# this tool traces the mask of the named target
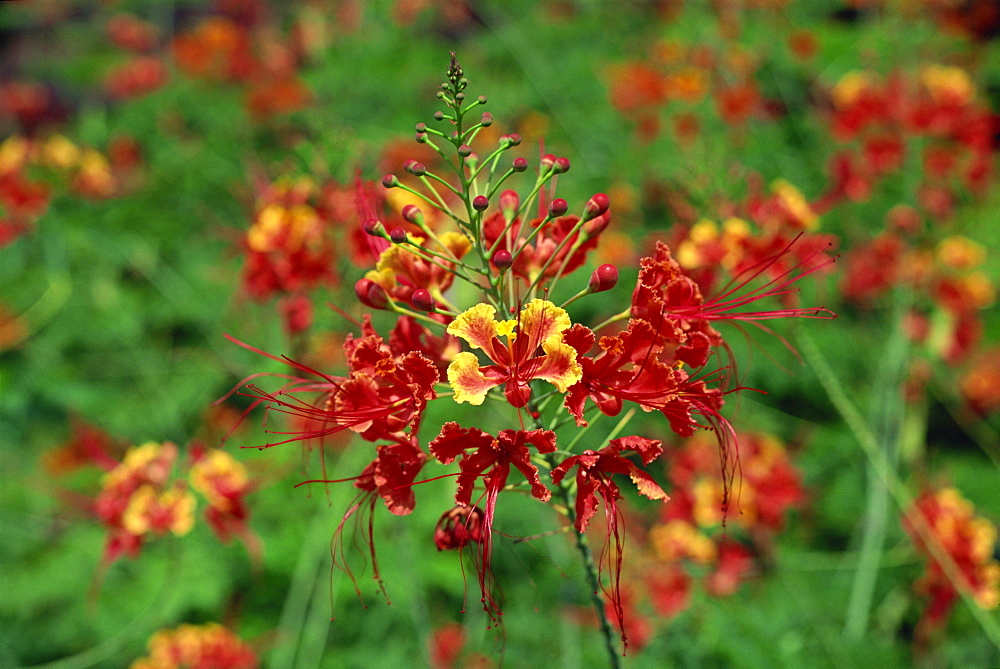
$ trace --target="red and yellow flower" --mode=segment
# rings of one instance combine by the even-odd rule
[[[531,393],[530,382],[535,379],[545,380],[564,393],[581,378],[582,371],[577,359],[577,350],[563,341],[563,334],[571,325],[567,311],[546,300],[535,299],[524,306],[516,320],[495,320],[496,310],[492,305],[481,303],[460,314],[448,327],[447,332],[463,339],[473,348],[481,350],[494,364],[481,366],[474,352],[462,352],[456,355],[448,368],[448,380],[455,392],[454,401],[481,405],[489,390],[500,385],[505,385],[505,396],[512,406],[519,408],[527,404]],[[543,353],[537,355],[539,347]]]

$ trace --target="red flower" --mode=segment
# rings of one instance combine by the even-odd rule
[[[610,479],[615,473],[629,476],[641,494],[651,499],[666,501],[667,495],[647,472],[621,454],[625,451],[632,451],[641,456],[644,465],[648,465],[663,453],[661,441],[635,436],[612,439],[608,446],[597,451],[587,450],[580,454],[568,458],[552,470],[552,482],[558,485],[572,467],[577,467],[576,481],[577,487],[575,529],[582,534],[597,510],[599,496],[604,502],[607,521],[607,535],[600,561],[602,568],[607,555],[611,565],[611,589],[607,594],[625,641],[624,622],[624,611],[620,587],[621,562],[624,545],[619,529],[619,512],[617,503],[621,496],[618,486]],[[609,555],[608,545],[613,538],[615,546]]]
[[[531,393],[530,382],[534,379],[542,379],[554,385],[559,392],[564,392],[581,378],[576,349],[563,341],[563,333],[570,328],[569,316],[565,310],[546,300],[534,299],[522,308],[517,320],[496,321],[496,308],[486,303],[476,305],[459,315],[448,327],[447,332],[465,340],[475,349],[481,349],[494,364],[482,367],[473,352],[458,353],[448,367],[448,380],[455,392],[454,400],[480,406],[491,388],[503,384],[508,402],[517,409],[527,404]],[[543,355],[535,355],[540,347]],[[507,343],[499,340],[502,335]]]
[[[295,432],[277,433],[293,435],[266,447],[297,441],[320,438],[349,428],[369,441],[388,440],[397,442],[404,431],[416,432],[427,401],[436,398],[434,386],[438,379],[438,372],[432,361],[417,353],[396,354],[387,347],[366,320],[364,337],[356,339],[349,336],[344,345],[351,371],[348,378],[329,376],[286,357],[274,356],[226,335],[229,340],[247,349],[283,363],[314,378],[281,375],[291,381],[275,393],[269,393],[254,385],[247,385],[245,395],[257,398],[251,409],[261,403],[267,403],[269,409],[304,420],[307,427]],[[301,399],[300,395],[319,395],[318,399],[311,402]]]
[[[540,454],[555,452],[555,434],[549,430],[539,429],[529,431],[508,429],[500,432],[496,438],[477,428],[462,428],[458,423],[448,422],[442,428],[441,432],[429,445],[430,452],[444,464],[449,464],[461,457],[456,500],[460,506],[471,506],[473,488],[477,479],[484,479],[486,500],[480,549],[479,581],[483,597],[484,609],[494,621],[499,621],[499,606],[490,590],[490,561],[492,546],[492,526],[498,494],[506,484],[512,466],[521,472],[530,484],[531,495],[544,502],[550,500],[551,492],[540,482],[538,470],[531,461],[530,444]]]
[[[434,534],[434,543],[438,550],[444,550],[461,549],[470,542],[480,543],[482,539],[483,513],[477,506],[456,506],[444,513],[438,521]]]
[[[1000,605],[1000,563],[993,557],[997,541],[997,526],[987,518],[976,516],[974,507],[955,488],[946,488],[935,492],[929,491],[922,495],[907,512],[903,519],[903,526],[927,561],[925,572],[914,585],[914,589],[929,600],[915,631],[917,644],[926,644],[931,634],[945,625],[959,590],[966,591],[982,609],[993,609]],[[949,573],[939,561],[936,553],[928,547],[928,540],[938,543],[939,552],[947,554],[959,574]]]
[[[602,337],[599,344],[604,351],[594,359],[583,355],[593,347],[594,335],[587,327],[577,325],[566,334],[565,340],[577,350],[582,372],[581,381],[570,387],[565,403],[566,408],[575,417],[579,427],[588,425],[582,414],[586,400],[592,398],[604,415],[618,415],[625,401],[635,402],[647,411],[658,410],[669,420],[673,430],[683,436],[688,436],[701,426],[692,416],[700,413],[711,422],[721,421],[722,391],[707,387],[708,377],[693,379],[684,371],[661,361],[655,332],[648,322],[632,318],[627,329],[618,335]],[[702,341],[705,352],[701,354],[707,357],[707,342]]]

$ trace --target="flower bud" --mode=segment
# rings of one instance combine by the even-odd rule
[[[440,121],[444,119],[444,113],[441,111],[436,111],[433,116],[433,117],[436,121]],[[443,93],[439,93],[439,97],[443,97]]]
[[[494,254],[492,260],[493,265],[500,271],[504,271],[510,268],[514,262],[511,254],[509,251],[501,249]]]
[[[484,112],[481,117],[480,124],[484,127],[488,127],[492,125],[493,121],[493,115],[488,112]]]
[[[512,220],[516,214],[520,204],[519,197],[516,191],[508,189],[501,192],[498,202],[501,210],[507,220]]]
[[[415,128],[416,132],[420,133],[424,133],[427,131],[427,127],[425,123],[421,122],[416,124]]]
[[[513,160],[512,167],[514,171],[520,173],[526,171],[528,167],[528,163],[526,159],[522,157],[518,157]]]
[[[414,175],[418,177],[423,177],[426,173],[426,168],[424,164],[419,162],[415,162],[411,167],[409,171]]]
[[[355,283],[355,293],[360,302],[366,306],[376,309],[385,309],[388,304],[388,298],[382,287],[370,279],[362,278]]]
[[[486,104],[487,102],[487,97],[484,95],[479,95],[477,99],[480,105],[481,104]]]
[[[472,148],[466,144],[462,144],[464,145],[459,146],[457,151],[460,156],[464,157],[468,157],[472,152]]]
[[[415,205],[411,204],[408,204],[403,207],[401,214],[406,221],[415,225],[420,225],[423,220],[423,215],[421,210]]]
[[[399,227],[394,227],[389,233],[389,237],[392,242],[396,244],[402,244],[407,240],[407,236],[406,232],[403,228]]]
[[[363,228],[367,234],[374,236],[383,236],[384,232],[384,229],[380,220],[372,218],[365,221],[363,225]]]
[[[426,143],[427,139],[427,137],[425,133],[416,133],[415,138],[414,138],[417,143],[422,143],[420,144]]]
[[[558,157],[555,161],[553,168],[554,173],[561,174],[567,172],[570,168],[570,162],[568,158],[562,157]]]
[[[383,177],[381,182],[384,188],[392,188],[398,186],[399,182],[396,176],[392,174],[387,174],[383,176]]]
[[[455,95],[455,97],[456,101],[460,102],[464,101],[465,97],[466,97],[464,93],[460,92]]]
[[[416,289],[411,296],[411,305],[419,311],[429,312],[435,310],[435,302],[429,291],[425,289]]]
[[[403,165],[404,171],[411,172],[413,165],[418,164],[416,160],[411,158],[404,161]]]
[[[522,142],[522,137],[517,133],[513,133],[509,135],[507,135],[501,140],[505,139],[510,146],[517,146]]]
[[[556,157],[552,154],[546,154],[541,157],[540,166],[541,172],[544,173],[548,171],[552,168],[555,163]]]
[[[604,214],[609,209],[609,199],[607,195],[603,193],[597,193],[589,199],[585,206],[583,219],[586,221]]]
[[[557,198],[552,201],[549,206],[549,215],[554,218],[564,215],[568,209],[567,201],[561,198]]]
[[[473,208],[477,211],[481,212],[486,210],[489,206],[489,201],[487,197],[483,195],[478,195],[473,199],[472,204]]]
[[[484,514],[477,506],[456,506],[442,515],[437,524],[434,533],[434,543],[438,551],[460,549],[471,543],[477,543],[482,542]]]
[[[617,283],[619,276],[618,271],[616,266],[612,264],[603,264],[596,269],[592,274],[589,283],[589,292],[594,293],[603,292],[614,288]]]

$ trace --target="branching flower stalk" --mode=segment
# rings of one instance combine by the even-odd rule
[[[415,140],[434,149],[441,165],[405,162],[407,176],[385,175],[383,189],[403,189],[419,199],[397,213],[385,208],[380,192],[357,180],[358,207],[378,263],[354,286],[357,297],[366,307],[393,312],[398,318],[388,338],[379,335],[366,315],[361,335],[346,340],[347,376],[333,376],[277,356],[292,369],[276,392],[249,385],[244,394],[292,419],[292,426],[270,446],[350,430],[373,445],[374,460],[352,480],[359,493],[339,526],[354,517],[368,538],[374,578],[382,585],[374,545],[373,514],[380,499],[392,514],[407,515],[414,509],[416,483],[447,478],[456,480],[455,507],[444,512],[433,535],[437,548],[475,551],[482,606],[492,628],[503,620],[491,569],[494,520],[501,493],[525,493],[550,506],[573,533],[611,664],[618,667],[627,645],[619,583],[624,550],[619,483],[627,479],[647,498],[667,503],[668,496],[649,472],[664,453],[660,440],[622,433],[636,408],[662,414],[672,431],[685,438],[704,428],[716,431],[727,495],[737,462],[735,431],[721,413],[725,396],[740,389],[728,385],[728,366],[717,363],[726,344],[712,323],[728,320],[753,323],[779,317],[833,318],[826,308],[739,311],[767,296],[789,300],[794,284],[832,260],[814,256],[756,288],[747,288],[778,260],[755,267],[719,297],[707,300],[661,242],[642,262],[628,308],[592,329],[574,320],[567,308],[591,295],[615,289],[620,277],[615,265],[600,265],[584,281],[577,277],[612,221],[609,197],[597,192],[573,215],[566,200],[555,196],[554,179],[570,170],[570,160],[545,153],[531,174],[525,157],[507,158],[522,140],[517,134],[502,135],[481,159],[473,145],[493,123],[492,114],[477,112],[487,98],[467,99],[468,82],[454,54],[438,96],[444,105],[432,124],[417,123]],[[467,416],[487,416],[480,408],[490,398],[489,421],[501,415],[510,426],[495,434],[450,420],[429,441],[420,434],[426,407],[432,400],[471,405]],[[585,530],[603,504],[607,537],[596,559]],[[625,416],[600,445],[586,432],[597,417],[621,415]],[[473,304],[457,304],[458,294],[450,290],[456,281],[471,285],[478,296]],[[549,300],[557,281],[571,286],[561,306]],[[529,177],[524,197],[508,185],[521,174]],[[449,469],[444,475],[421,473],[431,459]],[[594,332],[627,320],[618,331]],[[612,624],[620,629],[621,650]]]

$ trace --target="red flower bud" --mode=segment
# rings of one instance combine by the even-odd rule
[[[483,195],[478,195],[473,199],[472,204],[473,208],[477,211],[481,212],[486,210],[489,206],[489,201],[487,197]]]
[[[488,112],[484,112],[481,117],[481,121],[480,122],[483,127],[488,127],[492,125],[493,121],[493,115]]]
[[[417,310],[427,312],[435,310],[435,303],[429,291],[425,289],[416,289],[411,296],[411,305]]]
[[[594,271],[589,282],[589,292],[594,293],[603,292],[612,289],[617,283],[619,276],[618,271],[616,266],[612,264],[603,264]]]
[[[370,219],[364,222],[363,227],[366,233],[373,236],[382,236],[384,233],[384,229],[381,222],[377,219]]]
[[[383,288],[370,279],[362,278],[355,283],[355,293],[360,302],[366,306],[376,309],[385,309],[388,304],[388,298]]]
[[[416,132],[421,133],[425,133],[427,129],[427,128],[426,124],[421,122],[422,123],[417,123],[415,127]]]
[[[391,174],[387,174],[383,176],[381,183],[387,189],[398,186],[399,182],[396,176]]]
[[[434,543],[438,550],[448,550],[461,548],[471,542],[479,543],[482,539],[484,514],[477,506],[456,506],[442,515],[437,524],[434,534]]]
[[[551,217],[555,218],[564,215],[568,209],[567,201],[561,198],[557,198],[552,201],[549,206],[549,212]]]
[[[583,218],[585,221],[600,216],[606,212],[609,208],[610,203],[607,195],[603,193],[597,193],[592,196],[585,205]]]
[[[510,146],[517,146],[522,142],[522,137],[517,133],[512,133],[512,134],[505,136]]]
[[[516,191],[515,191],[509,189],[502,192],[499,197],[499,206],[506,219],[511,220],[515,215],[520,205],[519,197]]]
[[[408,159],[404,161],[403,165],[404,171],[411,172],[413,166],[419,162],[414,159]]]
[[[404,165],[405,170],[418,177],[426,175],[426,168],[423,163],[413,160],[408,160]]]
[[[468,145],[464,144],[459,146],[457,151],[460,156],[464,157],[468,157],[472,152],[472,148]]]
[[[570,168],[570,162],[568,158],[560,157],[555,160],[555,163],[553,167],[553,171],[558,174],[567,172]]]
[[[499,270],[503,271],[509,269],[513,263],[513,259],[511,254],[509,251],[501,249],[495,253],[492,259],[493,265]]]
[[[528,163],[526,159],[522,157],[518,157],[513,160],[512,167],[514,171],[519,173],[526,171],[528,167]]]
[[[415,205],[409,204],[403,207],[401,214],[406,221],[415,225],[419,225],[423,219],[423,215],[421,210]]]
[[[389,236],[391,241],[396,244],[400,244],[404,243],[407,239],[407,235],[403,228],[397,227],[389,231]]]
[[[540,163],[540,168],[543,173],[548,171],[555,164],[556,158],[553,154],[546,154],[541,157]]]
[[[443,120],[445,115],[442,111],[436,111],[433,116],[435,120],[439,121]],[[439,93],[437,97],[443,97],[443,93]]]

